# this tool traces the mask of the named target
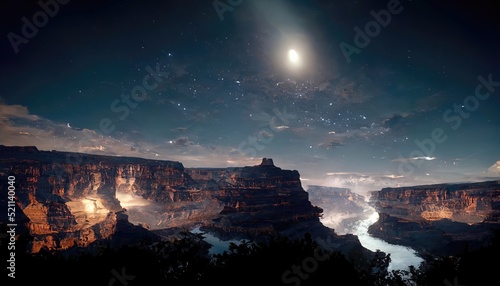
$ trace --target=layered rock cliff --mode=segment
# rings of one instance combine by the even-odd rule
[[[0,146],[0,175],[5,178],[10,175],[15,176],[15,182],[17,201],[17,217],[21,214],[27,217],[28,221],[25,225],[33,239],[32,251],[37,252],[42,246],[51,249],[63,249],[73,246],[86,246],[99,239],[107,238],[116,231],[116,212],[123,209],[116,195],[118,191],[132,189],[152,201],[171,201],[181,199],[174,192],[187,189],[190,180],[186,178],[183,166],[179,162],[152,161],[136,158],[128,158],[101,156],[75,153],[38,151],[35,147],[10,147]],[[2,180],[1,190],[7,190],[6,181]],[[1,221],[7,221],[4,216]]]
[[[275,167],[271,159],[264,159],[261,165],[236,168],[199,168],[187,169],[180,162],[150,160],[135,158],[96,155],[51,151],[40,151],[33,147],[12,147],[0,146],[0,177],[15,176],[18,219],[25,215],[25,221],[19,222],[33,238],[30,248],[34,253],[45,247],[50,250],[65,249],[76,246],[84,247],[96,241],[109,239],[116,235],[120,225],[117,214],[126,212],[126,219],[141,229],[163,229],[171,227],[191,227],[194,223],[227,234],[239,233],[256,234],[280,232],[302,236],[304,231],[326,235],[334,235],[336,246],[349,245],[360,248],[358,239],[352,236],[341,238],[322,226],[318,219],[322,210],[309,202],[307,193],[302,188],[298,172]],[[1,180],[0,190],[7,190],[6,180]],[[7,223],[7,217],[2,214],[1,223]],[[2,196],[0,200],[4,203],[6,196]]]
[[[487,182],[451,184],[443,184],[395,188],[385,188],[380,191],[372,193],[371,202],[379,213],[379,220],[369,228],[369,233],[390,242],[410,246],[414,248],[422,254],[437,255],[453,255],[471,248],[476,248],[487,243],[491,228],[500,228],[500,181],[489,181]]]
[[[201,188],[212,191],[214,198],[221,202],[224,206],[220,216],[211,226],[226,228],[234,227],[255,229],[255,231],[264,230],[274,231],[293,223],[304,220],[311,220],[317,222],[322,209],[312,206],[308,199],[308,194],[302,188],[298,171],[294,170],[283,170],[273,165],[268,159],[264,159],[262,164],[258,166],[237,168],[213,169],[187,169],[187,173],[195,180],[200,183]]]

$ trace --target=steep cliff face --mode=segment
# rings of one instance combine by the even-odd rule
[[[74,246],[87,246],[95,241],[105,239],[115,234],[117,223],[116,213],[126,209],[129,222],[139,224],[148,229],[189,226],[195,223],[225,232],[234,231],[253,233],[265,233],[288,230],[301,224],[311,226],[319,223],[320,208],[312,206],[308,199],[308,194],[302,189],[298,171],[283,170],[275,166],[270,159],[264,159],[261,165],[249,167],[218,169],[186,169],[178,162],[48,151],[40,151],[33,147],[12,147],[0,146],[0,176],[5,177],[12,175],[16,177],[16,189],[18,216],[26,215],[25,226],[33,238],[31,249],[35,252],[44,247],[51,249],[64,249]],[[0,184],[0,190],[8,190],[4,179]],[[2,214],[2,223],[7,223],[7,217]]]
[[[371,202],[380,214],[378,222],[369,228],[370,233],[390,242],[411,246],[423,253],[432,254],[449,255],[462,251],[467,247],[478,247],[487,240],[491,228],[500,228],[500,181],[488,181],[488,182],[453,184],[445,184],[396,188],[385,188],[380,191],[372,193]]]
[[[308,199],[308,193],[304,191],[301,185],[299,172],[292,170],[283,170],[273,165],[272,160],[264,158],[261,165],[249,167],[218,169],[209,169],[205,168],[195,169],[187,169],[187,173],[204,188],[213,192],[213,197],[224,204],[224,208],[217,219],[208,226],[225,229],[250,229],[256,232],[270,232],[279,230],[302,220],[317,222],[322,209],[313,206]]]
[[[123,209],[116,195],[117,191],[133,191],[152,201],[172,201],[184,199],[175,195],[177,191],[187,189],[190,182],[186,177],[182,163],[166,161],[151,161],[135,158],[112,157],[51,151],[53,152],[39,151],[33,147],[10,147],[0,146],[0,170],[2,177],[15,176],[15,182],[18,211],[28,218],[26,225],[30,234],[34,237],[32,249],[34,253],[44,246],[50,249],[63,249],[73,246],[86,246],[97,240],[109,237],[114,231],[116,224],[114,213]],[[6,182],[2,181],[2,190],[7,190]],[[2,221],[8,221],[3,216]]]
[[[466,223],[479,223],[485,221],[499,222],[498,217],[500,210],[500,181],[492,181],[488,182],[463,184],[445,184],[399,188],[385,188],[378,192],[376,192],[372,198],[378,211],[389,215],[406,219],[414,219],[418,217],[428,221],[447,219],[454,221]]]
[[[307,189],[311,203],[316,206],[321,207],[324,211],[322,215],[321,222],[328,227],[335,229],[338,234],[353,233],[353,229],[357,223],[361,220],[367,219],[373,212],[373,208],[370,207],[364,196],[357,194],[346,188],[328,187],[324,186],[310,185]]]
[[[56,250],[67,249],[74,246],[81,247],[86,247],[96,240],[108,238],[115,233],[116,227],[116,215],[113,213],[109,213],[104,219],[93,224],[88,224],[77,229],[73,228],[63,229],[59,229],[59,231],[43,232],[42,233],[34,231],[30,228],[33,239],[30,246],[32,252],[38,252],[40,249],[45,248],[49,250]],[[51,226],[50,222],[47,226]]]

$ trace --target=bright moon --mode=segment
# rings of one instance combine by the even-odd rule
[[[288,55],[290,62],[294,64],[298,64],[299,62],[299,56],[297,52],[293,49],[291,49],[290,51],[289,49]]]

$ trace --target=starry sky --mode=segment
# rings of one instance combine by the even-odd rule
[[[30,1],[8,0],[3,2],[0,49],[0,145],[34,145],[43,150],[71,151],[180,161],[187,167],[217,167],[257,165],[263,157],[271,157],[279,167],[300,171],[303,185],[314,184],[347,187],[360,191],[376,190],[384,187],[446,182],[477,181],[500,177],[500,22],[494,5],[487,1],[472,2],[399,0],[377,1],[186,0],[104,1],[54,0]]]

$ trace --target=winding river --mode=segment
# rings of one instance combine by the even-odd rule
[[[368,231],[368,227],[373,224],[378,220],[379,215],[374,209],[372,215],[368,219],[360,221],[353,230],[353,234],[357,235],[362,245],[366,248],[372,251],[380,250],[381,251],[390,254],[391,258],[391,262],[387,270],[408,270],[408,267],[412,265],[418,267],[423,260],[423,259],[417,256],[414,250],[408,247],[390,244],[383,240],[369,235]]]
[[[379,216],[377,212],[373,210],[371,215],[365,220],[359,221],[353,229],[351,233],[357,235],[362,245],[366,248],[372,251],[380,250],[391,255],[391,262],[388,269],[389,271],[394,270],[407,270],[410,265],[418,266],[424,260],[417,256],[414,250],[408,247],[390,244],[383,240],[372,236],[368,234],[368,227],[377,221]],[[209,251],[212,254],[218,254],[228,249],[229,243],[233,242],[237,244],[241,241],[235,240],[227,241],[223,241],[208,233],[200,231],[199,226],[190,231],[196,233],[203,233],[205,238],[204,240],[212,245]],[[325,226],[329,226],[326,222]]]

